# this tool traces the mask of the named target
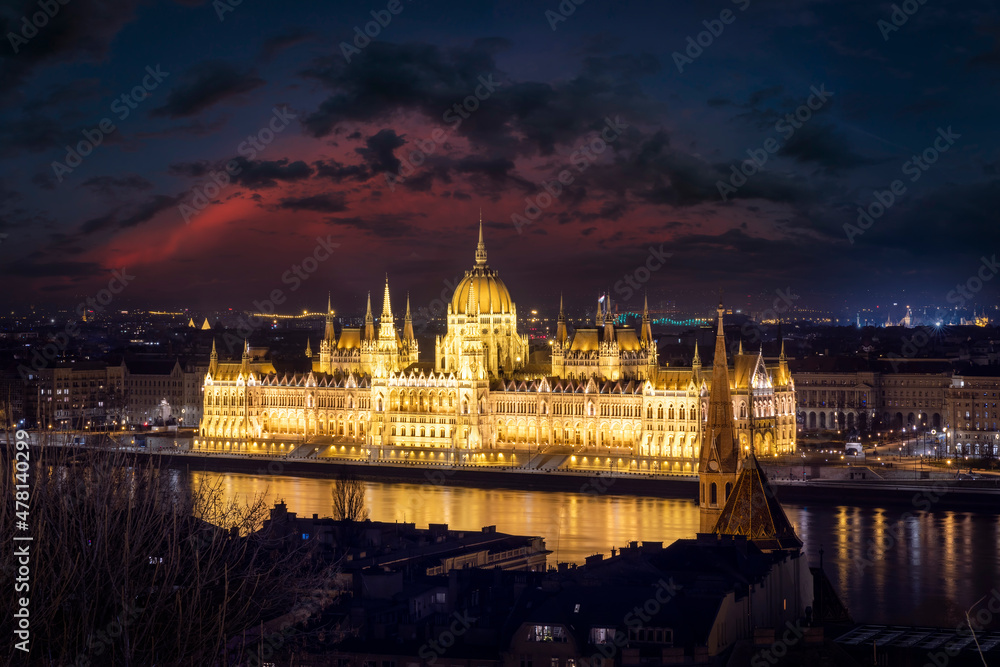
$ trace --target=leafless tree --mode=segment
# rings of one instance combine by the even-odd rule
[[[263,494],[246,502],[227,499],[220,484],[188,482],[187,474],[139,462],[127,453],[105,449],[69,452],[54,445],[31,449],[29,527],[32,536],[29,591],[13,594],[18,565],[12,549],[0,549],[0,635],[14,638],[16,599],[30,596],[31,654],[11,650],[0,664],[119,665],[244,664],[248,656],[240,639],[249,629],[287,612],[315,592],[318,573],[305,570],[305,559],[256,533],[269,511]],[[11,445],[0,456],[4,469],[0,479],[0,523],[8,540],[17,522]]]
[[[365,484],[355,476],[346,473],[341,475],[335,480],[332,491],[333,499],[333,519],[357,522],[368,520],[369,512],[365,504]]]

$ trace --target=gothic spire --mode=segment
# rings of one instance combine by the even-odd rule
[[[695,340],[694,355],[692,363],[693,366],[701,366],[702,362],[700,357],[697,340]]]
[[[712,378],[705,435],[701,451],[700,472],[736,473],[738,464],[739,454],[733,421],[733,408],[723,323],[724,309],[720,301],[718,309],[719,320],[712,372]]]
[[[407,294],[403,336],[404,340],[410,341],[414,340],[414,335],[411,315],[409,295]]]
[[[648,313],[648,296],[644,294],[644,305],[641,332],[641,341],[647,345],[652,343],[651,324]]]
[[[335,340],[335,334],[333,322],[333,314],[330,294],[328,291],[328,300],[327,311],[325,320],[324,339],[331,342]]]
[[[487,262],[487,254],[483,236],[482,215],[480,209],[479,237],[477,249],[475,254],[476,266],[485,266]]]
[[[383,308],[381,317],[381,321],[392,323],[392,316],[390,298],[388,276],[386,275],[383,304]]]
[[[308,337],[307,340],[307,345],[305,354],[306,354],[307,359],[311,359],[313,355],[313,353],[311,347],[311,341]]]
[[[374,319],[372,314],[371,297],[370,290],[367,296],[367,309],[365,319],[364,340],[371,340],[375,339]]]
[[[568,336],[564,312],[563,300],[563,296],[561,292],[560,297],[560,307],[557,325],[556,337],[556,342],[561,345],[565,342]]]

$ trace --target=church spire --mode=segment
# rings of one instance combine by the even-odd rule
[[[701,367],[702,363],[699,352],[697,339],[695,342],[694,353],[692,364],[694,366]]]
[[[385,283],[383,305],[381,320],[382,323],[387,322],[391,324],[393,320],[392,319],[388,277],[387,274]]]
[[[475,255],[476,265],[479,266],[485,266],[487,262],[487,254],[483,234],[482,215],[480,209],[479,234],[479,238],[477,248]]]
[[[556,336],[555,336],[557,344],[561,345],[564,344],[568,336],[564,312],[563,300],[563,296],[561,292],[560,297],[560,306],[557,327]]]
[[[209,373],[213,376],[217,374],[218,366],[218,355],[216,347],[216,342],[213,336],[212,348],[210,358]]]
[[[374,320],[372,311],[371,300],[371,295],[369,290],[367,297],[367,307],[365,319],[364,340],[374,340],[375,338]]]
[[[411,315],[409,295],[407,294],[403,336],[404,340],[410,341],[414,341],[414,335]]]
[[[595,326],[598,327],[602,326],[604,318],[602,311],[603,296],[598,299],[597,305],[597,309],[595,319]]]
[[[699,483],[701,495],[701,532],[709,532],[713,529],[735,481],[739,469],[740,455],[734,424],[734,413],[723,324],[724,307],[720,301],[718,308],[718,324],[707,418],[699,460]]]
[[[311,347],[311,341],[308,337],[307,340],[307,344],[305,353],[307,358],[307,359],[311,359],[313,355],[313,353]]]
[[[647,345],[652,344],[651,325],[648,313],[648,295],[644,295],[644,307],[642,320],[641,337],[640,336],[641,341]]]
[[[328,302],[325,322],[324,339],[331,342],[335,340],[335,334],[333,322],[333,313],[331,303],[331,297],[328,291]]]

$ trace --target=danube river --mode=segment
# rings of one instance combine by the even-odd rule
[[[788,505],[784,508],[805,545],[811,565],[818,565],[820,548],[824,551],[824,568],[857,622],[955,627],[964,617],[964,610],[1000,588],[1000,515],[977,512],[918,512],[910,508],[913,517],[901,522],[906,507],[864,507],[848,504]],[[589,494],[439,486],[431,484],[367,483],[367,502],[372,520],[388,522],[447,523],[453,529],[476,530],[492,524],[502,533],[543,536],[550,551],[550,564],[563,561],[581,563],[587,555],[609,552],[633,540],[660,541],[666,545],[680,538],[693,538],[698,528],[698,509],[692,500],[625,496]],[[269,503],[281,499],[300,516],[330,516],[332,480],[281,476],[264,476],[228,473],[193,472],[192,480],[219,483],[229,497],[247,497],[265,493]]]

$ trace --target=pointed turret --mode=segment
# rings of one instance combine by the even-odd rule
[[[375,340],[375,334],[374,320],[373,316],[371,302],[371,295],[369,290],[367,298],[367,309],[365,318],[364,339],[367,340]]]
[[[739,344],[739,346],[737,354],[739,356],[743,356],[744,352],[742,343],[742,339],[740,339]]]
[[[407,293],[406,310],[404,324],[403,339],[409,341],[413,341],[414,337],[410,306],[409,296]]]
[[[599,328],[604,325],[604,316],[602,310],[603,296],[598,299],[597,308],[595,319],[595,326]]]
[[[386,278],[384,292],[383,307],[381,316],[381,320],[392,322],[392,317],[388,277],[386,274]]]
[[[218,375],[217,374],[218,368],[218,356],[217,352],[215,339],[213,337],[212,349],[210,355],[210,360],[209,373],[214,376]]]
[[[708,532],[713,529],[723,506],[736,480],[739,464],[740,454],[735,432],[733,408],[723,323],[724,309],[720,301],[718,309],[718,325],[707,419],[702,441],[699,464],[701,532]]]
[[[755,454],[751,452],[746,458],[734,488],[723,508],[712,531],[717,535],[744,536],[764,552],[782,549],[799,551],[802,545],[776,496]]]
[[[482,216],[480,210],[479,239],[475,256],[476,266],[485,266],[487,263],[487,254],[483,235]]]
[[[307,337],[307,344],[305,354],[307,359],[312,359],[313,355],[313,353],[311,347],[311,342]]]
[[[611,300],[609,296],[607,300],[604,318],[604,340],[609,342],[615,339],[614,326],[614,316],[611,311]]]
[[[647,346],[652,344],[651,324],[648,312],[648,296],[644,295],[644,306],[640,339],[643,344]]]
[[[568,337],[567,329],[564,312],[563,297],[561,293],[560,298],[560,307],[555,338],[556,342],[560,345],[564,345]]]
[[[331,296],[328,291],[328,300],[327,311],[325,320],[324,339],[332,343],[335,339],[335,333],[333,321],[333,314],[331,302]]]
[[[243,353],[241,363],[241,373],[245,376],[249,375],[249,368],[251,359],[250,354],[250,350],[249,346],[248,339],[245,338]]]
[[[780,386],[787,386],[791,378],[791,377],[785,352],[784,342],[782,339],[780,350],[777,383]]]

